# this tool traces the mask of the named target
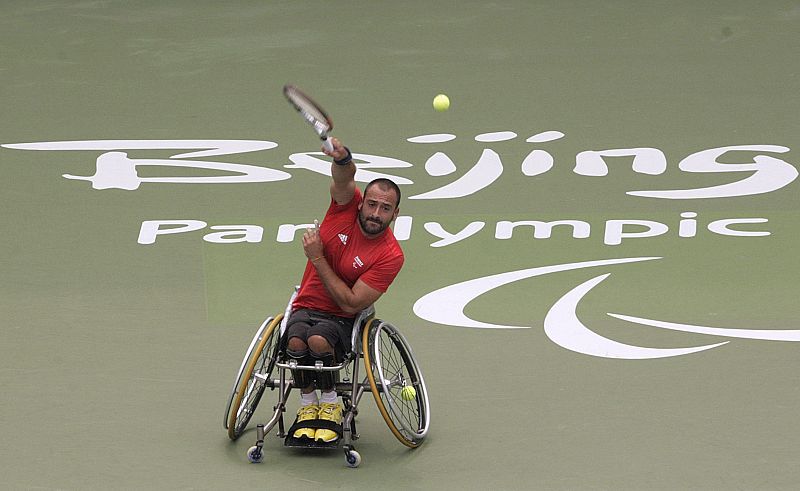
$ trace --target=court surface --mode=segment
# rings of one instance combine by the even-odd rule
[[[56,1],[5,1],[0,26],[2,216],[0,294],[0,411],[4,488],[24,489],[795,489],[800,479],[798,271],[798,192],[800,5],[795,1],[300,2]],[[406,267],[377,306],[379,316],[399,326],[413,345],[431,393],[432,427],[426,443],[411,452],[394,439],[371,400],[363,399],[359,417],[361,468],[347,469],[342,454],[286,450],[278,438],[267,438],[265,463],[251,466],[244,455],[256,431],[230,443],[222,426],[224,406],[245,348],[263,318],[281,311],[305,264],[297,227],[322,217],[329,197],[318,142],[285,102],[280,89],[288,81],[306,89],[332,114],[336,134],[357,154],[362,172],[393,176],[402,182],[401,220],[394,226],[406,254]],[[434,112],[430,101],[442,91],[452,99],[449,112]],[[256,419],[267,418],[275,399],[268,391]]]

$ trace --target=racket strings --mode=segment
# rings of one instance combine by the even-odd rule
[[[288,85],[284,87],[284,93],[287,98],[308,124],[310,124],[316,133],[323,138],[327,137],[328,132],[332,129],[332,124],[326,113],[312,100],[294,86]]]

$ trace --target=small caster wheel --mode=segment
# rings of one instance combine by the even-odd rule
[[[355,450],[347,451],[345,455],[347,466],[351,468],[356,468],[360,465],[361,461],[361,457],[359,453]]]
[[[248,449],[247,453],[247,457],[250,463],[261,463],[263,460],[263,452],[261,448],[257,446],[253,446]]]

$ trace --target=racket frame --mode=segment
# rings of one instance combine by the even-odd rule
[[[291,84],[286,84],[283,88],[283,93],[287,100],[298,112],[301,116],[313,129],[323,142],[325,149],[329,151],[333,150],[331,138],[329,134],[333,127],[333,123],[327,112],[315,101],[299,88]],[[322,116],[321,120],[302,107],[301,103],[311,107]]]

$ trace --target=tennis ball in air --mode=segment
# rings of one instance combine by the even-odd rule
[[[444,94],[438,94],[433,100],[433,105],[434,109],[440,112],[446,111],[450,105],[450,101],[448,97]]]
[[[414,400],[416,396],[416,391],[414,387],[409,385],[410,386],[404,386],[401,391],[401,396],[403,400],[409,401]]]

